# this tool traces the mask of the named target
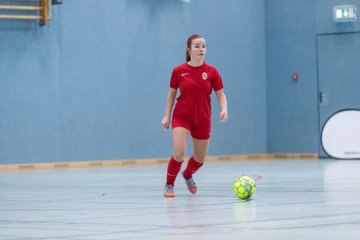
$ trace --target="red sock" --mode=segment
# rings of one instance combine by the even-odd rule
[[[166,185],[170,185],[168,184],[174,185],[175,180],[181,168],[182,164],[182,162],[179,162],[174,159],[173,156],[172,156],[168,164],[167,172]]]
[[[187,166],[183,173],[184,177],[187,179],[191,178],[194,173],[204,164],[202,163],[200,163],[195,160],[193,156],[189,159],[189,160],[187,164]]]

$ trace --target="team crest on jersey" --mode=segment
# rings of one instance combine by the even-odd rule
[[[202,79],[205,80],[209,77],[208,76],[206,72],[203,72],[202,75]]]

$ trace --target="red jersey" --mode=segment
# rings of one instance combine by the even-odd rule
[[[204,62],[201,66],[197,67],[190,66],[188,63],[184,63],[174,68],[170,82],[170,87],[176,89],[180,89],[180,95],[177,99],[173,114],[173,118],[184,118],[193,122],[196,123],[211,121],[211,99],[210,97],[212,90],[217,91],[222,89],[223,85],[221,77],[216,68]]]

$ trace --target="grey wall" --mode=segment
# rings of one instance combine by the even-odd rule
[[[288,0],[192,0],[190,4],[180,0],[108,0],[104,1],[88,0],[73,0],[54,7],[53,17],[49,27],[39,27],[35,21],[0,20],[0,163],[45,162],[166,157],[171,155],[171,132],[162,130],[160,122],[164,112],[170,76],[173,67],[184,62],[185,43],[188,36],[197,33],[204,35],[207,41],[208,53],[205,61],[216,66],[223,78],[229,103],[230,121],[224,125],[217,123],[218,107],[213,96],[214,123],[209,155],[244,154],[271,152],[317,153],[319,149],[318,88],[316,38],[318,34],[334,34],[360,31],[359,22],[348,24],[337,24],[332,21],[332,6],[350,3],[344,0],[292,0],[290,5]],[[301,75],[298,81],[292,81],[292,74],[295,70]],[[353,0],[351,3],[360,6],[360,0]]]
[[[169,157],[172,151],[170,130],[166,132],[161,128],[160,121],[164,112],[170,76],[173,67],[184,62],[186,38],[195,32],[204,35],[207,41],[208,51],[206,61],[216,66],[222,75],[229,104],[230,121],[222,126],[217,121],[219,107],[213,97],[214,110],[212,139],[209,151],[209,155],[262,153],[267,151],[265,60],[265,1],[241,0],[218,1],[214,0],[194,0],[190,3],[177,0],[108,0],[104,1],[88,0],[73,0],[54,7],[53,16],[49,27],[39,27],[35,21],[0,20],[0,163],[47,162],[139,158]]]
[[[293,0],[290,5],[288,0],[266,0],[266,36],[267,88],[268,152],[302,152],[319,153],[319,127],[317,58],[316,35],[321,34],[337,34],[347,32],[360,31],[359,21],[352,23],[334,23],[333,18],[333,5],[355,4],[359,10],[360,0],[354,0],[350,2],[341,0]],[[300,79],[296,82],[291,78],[294,71],[299,72]],[[360,54],[355,51],[349,54]],[[358,96],[349,96],[353,98],[358,98]]]

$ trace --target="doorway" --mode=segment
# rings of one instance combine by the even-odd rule
[[[319,123],[319,136],[321,136],[324,125],[331,116],[340,111],[347,109],[360,109],[360,32],[352,32],[354,33],[334,34],[325,34],[317,35],[317,47],[318,69]],[[321,158],[330,157],[323,148],[320,137],[320,142],[319,155]]]

